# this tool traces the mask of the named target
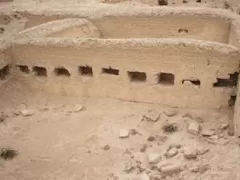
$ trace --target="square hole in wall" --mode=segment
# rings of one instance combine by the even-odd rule
[[[85,65],[87,66],[79,66],[78,69],[79,73],[84,76],[93,76],[93,72],[92,67]]]
[[[228,101],[229,108],[230,107],[234,107],[236,100],[237,96],[236,98],[236,95],[233,95],[232,97],[231,95]]]
[[[189,32],[188,29],[180,28],[179,30],[178,28],[178,33],[183,33],[187,34]]]
[[[201,83],[199,79],[184,79],[183,81],[182,79],[182,84],[188,84],[198,86],[202,85],[201,84]]]
[[[118,69],[114,69],[110,67],[108,68],[102,68],[102,73],[112,75],[119,75],[119,70]]]
[[[174,84],[174,80],[175,78],[173,74],[169,73],[160,73],[158,77],[158,83],[166,85],[173,85]]]
[[[22,72],[28,74],[30,73],[30,71],[28,67],[29,66],[23,65],[17,65],[18,69]]]
[[[168,4],[168,0],[158,0],[158,5],[161,6],[167,6]]]
[[[146,78],[146,73],[144,72],[132,71],[134,72],[128,72],[128,75],[130,79],[130,81],[135,82],[145,82],[147,77]]]
[[[46,68],[37,66],[34,66],[32,72],[33,70],[34,75],[37,76],[46,77],[47,76],[47,72]]]
[[[9,74],[10,73],[10,69],[9,65],[5,66],[4,68],[0,69],[0,80],[5,80]]]
[[[216,78],[217,80],[214,84],[213,82],[213,87],[232,87],[237,86],[238,77],[239,73],[235,72],[236,73],[229,74],[229,78],[224,78],[226,79],[222,78]]]
[[[63,67],[58,67],[54,69],[54,72],[56,76],[62,76],[69,77],[70,75],[69,71],[65,68]]]

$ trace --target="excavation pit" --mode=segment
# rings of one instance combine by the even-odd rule
[[[131,8],[121,8],[102,4],[97,8],[84,6],[75,11],[66,7],[42,12],[39,5],[39,11],[20,11],[21,29],[0,42],[0,85],[1,95],[0,130],[1,134],[0,143],[14,145],[13,149],[17,149],[18,156],[6,163],[7,167],[1,167],[0,177],[24,179],[91,179],[95,180],[118,179],[111,172],[117,169],[120,179],[135,179],[131,175],[142,175],[143,172],[152,179],[153,172],[163,175],[161,170],[151,168],[153,164],[142,167],[140,155],[155,156],[155,152],[161,153],[160,164],[164,158],[175,163],[180,157],[183,169],[175,175],[167,178],[172,179],[180,177],[187,179],[211,177],[214,169],[219,170],[215,178],[235,179],[231,176],[237,167],[224,169],[225,161],[232,165],[237,165],[236,151],[238,147],[229,135],[240,136],[240,118],[239,81],[238,77],[240,58],[239,52],[240,22],[239,17],[230,12],[215,9],[158,7],[167,5],[167,1],[156,1],[159,6]],[[14,15],[6,15],[6,20],[1,14],[0,23],[5,29],[3,34],[4,38],[17,19]],[[206,151],[198,150],[193,159],[188,160],[187,145],[207,146]],[[190,169],[197,161],[213,167],[202,173],[193,173],[196,169]],[[10,169],[17,170],[17,175]],[[131,161],[130,167],[125,163]],[[221,155],[216,158],[216,153]]]

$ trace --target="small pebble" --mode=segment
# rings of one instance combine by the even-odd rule
[[[171,148],[166,154],[166,157],[169,158],[171,158],[175,156],[175,154],[176,156],[178,152],[177,148],[173,147],[175,148]]]
[[[196,166],[189,169],[189,171],[193,173],[198,173],[199,171],[199,167]]]
[[[178,143],[174,144],[171,144],[169,147],[169,149],[174,148],[179,148],[177,149],[181,148],[181,144],[176,144]]]
[[[198,135],[200,128],[199,124],[195,121],[193,121],[189,123],[188,128],[188,133],[195,135]]]
[[[138,135],[136,134],[141,135],[136,129],[132,129],[129,131],[129,135]]]
[[[122,129],[121,129],[119,134],[119,138],[128,138],[130,134],[128,130]]]
[[[26,117],[29,116],[33,115],[34,114],[34,110],[32,109],[23,109],[25,110],[21,110],[21,114]]]
[[[199,168],[199,173],[203,174],[204,173],[210,169],[210,165],[208,164],[203,164],[205,165],[201,165]]]
[[[148,114],[143,116],[142,120],[145,121],[150,121],[155,122],[159,120],[160,116],[160,114],[155,112],[149,112]]]
[[[161,173],[165,176],[170,176],[176,173],[180,172],[180,170],[181,170],[179,165],[166,165],[168,166],[163,166],[161,169]]]
[[[162,180],[162,178],[159,172],[151,172],[149,175],[150,179],[153,180]]]
[[[205,148],[201,146],[199,146],[196,148],[197,152],[198,155],[202,155],[208,152],[209,152],[209,148]]]
[[[204,136],[212,136],[214,133],[214,131],[209,129],[203,129],[201,133],[203,137]]]
[[[209,139],[214,140],[218,140],[219,139],[218,135],[213,135],[209,137]]]
[[[147,154],[139,152],[138,152],[134,154],[134,158],[138,164],[139,162],[140,164],[142,169],[144,169],[144,170],[148,168],[149,167],[149,163]]]
[[[151,142],[155,140],[155,137],[154,136],[150,136],[147,138],[148,139],[146,140]]]
[[[73,112],[78,112],[82,111],[84,107],[82,105],[78,104],[76,104],[73,110]]]
[[[169,165],[170,165],[172,164],[168,161],[170,160],[162,160],[164,161],[160,161],[157,165],[158,166],[156,166],[159,171],[160,171],[162,167]]]
[[[197,156],[197,152],[196,148],[192,147],[185,147],[184,150],[184,157],[187,159],[195,159]]]
[[[124,168],[124,172],[129,174],[130,173],[135,169],[135,168],[131,161],[130,161],[126,163]]]
[[[177,111],[172,109],[168,109],[170,110],[165,110],[164,113],[166,115],[169,117],[175,116],[177,113]]]
[[[144,172],[139,174],[133,179],[136,180],[150,180],[150,177],[145,173],[147,172]]]
[[[108,145],[106,145],[101,148],[104,150],[109,150],[110,148],[110,146]]]
[[[147,144],[143,144],[141,148],[140,147],[140,152],[145,152],[147,150],[148,146]]]
[[[219,135],[219,138],[224,138],[225,136],[224,132],[220,133],[219,133],[218,137]]]
[[[226,130],[228,128],[228,124],[221,124],[219,128],[221,130]]]
[[[161,158],[161,155],[156,153],[148,153],[148,159],[150,164],[155,164],[159,162]]]

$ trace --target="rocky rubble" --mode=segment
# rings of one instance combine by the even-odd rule
[[[124,172],[128,174],[136,174],[134,179],[139,180],[157,180],[167,176],[172,176],[181,172],[188,169],[191,173],[203,173],[210,168],[208,164],[203,164],[205,165],[200,164],[196,166],[189,168],[185,165],[189,162],[188,161],[196,159],[199,156],[206,154],[210,149],[200,146],[195,147],[193,146],[185,146],[179,145],[171,144],[165,154],[161,153],[162,152],[157,153],[139,152],[132,153],[135,154],[132,160],[131,159],[124,169]],[[175,156],[179,158],[184,157],[183,161],[180,161],[175,158]]]
[[[195,144],[187,144],[179,142],[172,143],[167,146],[163,144],[166,142],[164,140],[162,144],[157,143],[160,136],[162,136],[159,131],[159,135],[150,135],[145,138],[144,135],[142,137],[144,142],[141,148],[136,151],[132,150],[131,154],[134,154],[131,159],[129,164],[123,169],[126,174],[131,174],[132,179],[139,180],[158,180],[163,179],[166,177],[171,177],[182,172],[187,172],[195,174],[198,173],[202,174],[211,169],[210,165],[208,163],[204,163],[200,161],[210,150],[208,140],[214,139],[217,140],[220,138],[220,134],[224,134],[228,127],[228,124],[221,124],[218,128],[214,129],[207,127],[203,126],[202,121],[199,121],[199,119],[195,119],[189,115],[187,119],[186,129],[181,130],[184,132],[178,132],[174,131],[168,134],[167,136],[175,137],[175,133],[182,133],[191,134],[190,138],[195,140]],[[175,118],[179,114],[175,111],[166,111],[162,113],[151,113],[144,115],[141,121],[151,122],[157,125],[161,122],[162,127],[165,123],[166,120],[169,124],[171,118]],[[122,138],[128,138],[130,133],[126,130],[121,130],[119,137]],[[199,137],[204,139],[205,145],[199,142],[197,142]],[[161,146],[166,148],[158,148]]]

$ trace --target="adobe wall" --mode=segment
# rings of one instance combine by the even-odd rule
[[[219,18],[207,18],[196,16],[188,16],[184,15],[180,16],[166,15],[168,16],[152,17],[141,16],[119,17],[105,17],[96,20],[92,20],[93,24],[98,28],[102,35],[102,38],[139,38],[179,38],[194,39],[212,41],[227,43],[230,26],[230,22]]]
[[[74,38],[78,37],[83,38],[98,38],[100,37],[100,33],[98,29],[89,21],[85,19],[75,18],[68,18],[66,19],[53,21],[51,22],[45,23],[41,25],[29,28],[22,31],[17,34],[15,38],[17,39],[26,38],[44,38],[51,37],[64,38],[62,37],[70,38]]]
[[[232,46],[215,43],[205,43],[201,41],[193,41],[164,39],[120,40],[103,40],[99,39],[85,40],[76,40],[38,39],[26,41],[20,39],[13,47],[13,60],[15,65],[27,65],[30,69],[34,66],[45,67],[47,71],[47,77],[41,78],[39,82],[33,78],[24,75],[20,79],[24,81],[29,81],[29,86],[40,87],[48,92],[57,93],[61,93],[67,95],[79,95],[87,97],[106,97],[117,98],[132,101],[136,101],[162,104],[170,106],[185,108],[227,108],[230,95],[232,92],[232,88],[220,87],[213,87],[213,84],[217,82],[216,78],[224,78],[228,79],[230,74],[238,71],[239,54],[236,48]],[[159,82],[160,73],[168,73],[174,75],[174,84],[167,85],[163,82]],[[146,73],[146,79],[142,81],[134,80],[132,82],[128,72],[141,72]],[[54,72],[55,67],[65,67],[69,72],[71,76],[57,76]],[[78,66],[87,66],[92,68],[93,76],[84,75],[78,72]],[[102,72],[102,68],[108,68],[110,67],[119,71],[119,75],[106,74]],[[200,85],[193,85],[190,80],[195,81],[200,80]],[[182,81],[189,80],[187,83]]]
[[[238,85],[236,93],[236,99],[234,111],[234,116],[235,130],[235,134],[240,137],[240,79],[238,79]],[[232,22],[232,27],[230,32],[229,43],[233,45],[238,48],[240,48],[240,20],[236,20]]]
[[[147,8],[122,8],[106,6],[107,7],[87,7],[72,9],[67,8],[48,11],[37,9],[33,11],[23,10],[22,15],[28,19],[26,27],[32,27],[23,31],[16,36],[18,40],[13,42],[12,56],[14,73],[16,78],[30,87],[42,90],[46,92],[87,97],[106,97],[150,103],[156,103],[173,107],[186,108],[228,108],[236,96],[236,90],[239,68],[239,33],[238,16],[223,10],[192,8],[163,8],[159,7]],[[50,22],[50,21],[73,17],[86,19],[88,31],[95,30],[85,37],[79,33],[79,26],[69,19],[69,25],[65,22],[61,26],[61,21]],[[240,100],[238,91],[235,109],[235,131],[240,133],[240,109]],[[81,25],[80,32],[84,29]],[[55,23],[59,25],[51,26]]]
[[[87,19],[94,24],[101,33],[101,38],[113,39],[134,38],[179,38],[194,39],[219,42],[228,43],[230,28],[231,30],[231,17],[225,17],[220,14],[217,16],[212,12],[205,11],[205,13],[201,14],[197,11],[191,10],[187,11],[185,10],[179,11],[171,9],[151,8],[142,8],[141,10],[137,9],[133,9],[131,14],[124,9],[120,12],[116,8],[116,12],[108,12],[101,14],[97,17],[92,16],[96,10],[92,12],[89,11],[76,14],[76,12],[72,14],[54,14],[42,16],[40,15],[23,15],[29,19],[25,27],[30,27],[55,20],[72,17],[86,18]]]
[[[235,132],[236,136],[240,137],[240,82],[238,79],[238,85],[236,95],[237,96],[236,99],[234,111],[234,118]]]
[[[18,12],[19,13],[28,20],[26,24],[26,28],[32,27],[44,23],[51,21],[67,18],[85,18],[89,20],[94,20],[100,19],[106,17],[141,17],[139,16],[152,18],[153,17],[157,17],[176,16],[174,17],[183,16],[193,16],[207,19],[210,18],[216,18],[224,20],[231,22],[231,21],[239,18],[238,15],[223,9],[203,8],[191,7],[185,8],[187,7],[161,7],[157,6],[153,7],[135,7],[129,6],[119,8],[119,6],[115,5],[106,5],[102,6],[94,6],[96,7],[88,6],[72,8],[68,8],[52,9],[49,12],[49,9],[41,9],[41,6],[37,9],[22,9],[24,10],[19,9]]]

